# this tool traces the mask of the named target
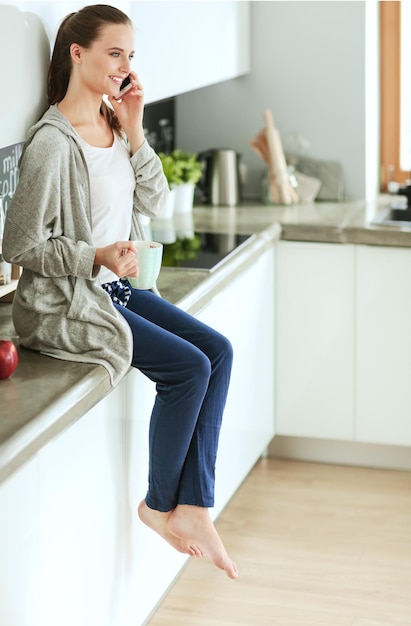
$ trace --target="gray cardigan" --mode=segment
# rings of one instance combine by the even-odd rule
[[[13,320],[21,345],[64,360],[102,364],[108,371],[112,386],[117,384],[131,364],[133,338],[128,324],[114,306],[98,280],[99,266],[94,265],[95,249],[92,238],[88,171],[83,153],[74,130],[68,120],[52,105],[37,124],[31,128],[20,159],[19,181],[16,191],[7,211],[3,243],[3,255],[8,261],[20,265],[23,269],[13,302]],[[130,239],[145,239],[144,230],[139,220],[139,213],[149,216],[158,215],[168,192],[168,187],[159,158],[146,141],[130,160],[136,178]]]

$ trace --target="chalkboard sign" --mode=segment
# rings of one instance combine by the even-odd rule
[[[0,149],[0,195],[3,196],[3,210],[6,211],[11,199],[13,196],[17,186],[19,170],[18,167],[19,160],[23,149],[24,142],[20,142]]]

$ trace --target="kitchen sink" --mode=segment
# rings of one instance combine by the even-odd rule
[[[373,224],[383,226],[388,226],[407,227],[411,228],[411,207],[403,208],[397,208],[387,207],[381,211],[373,221]]]

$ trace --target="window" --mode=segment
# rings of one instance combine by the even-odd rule
[[[386,191],[389,178],[403,183],[410,178],[411,162],[411,88],[408,63],[401,62],[401,58],[410,59],[411,51],[410,40],[411,30],[411,8],[407,2],[384,0],[380,2],[380,59],[381,81],[380,87],[381,93],[381,144],[380,148],[381,158],[381,190]],[[400,36],[403,31],[407,36]]]
[[[409,61],[411,58],[411,4],[408,2],[401,2],[401,10],[400,21],[401,25],[400,38],[400,124],[401,131],[400,136],[400,169],[410,172],[411,168],[411,80],[409,74],[410,70]]]

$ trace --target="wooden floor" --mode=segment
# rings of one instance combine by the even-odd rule
[[[217,527],[240,571],[239,580],[231,581],[205,559],[192,559],[149,622],[150,626],[269,626],[411,626],[411,473],[264,459],[254,469],[218,520]]]

